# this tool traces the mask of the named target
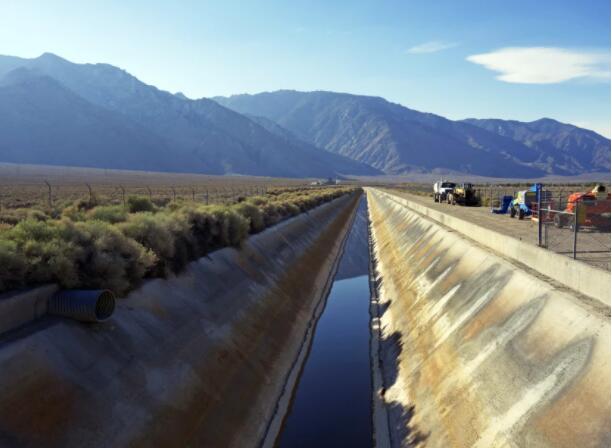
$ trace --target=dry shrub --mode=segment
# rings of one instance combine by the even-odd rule
[[[120,294],[127,292],[131,286],[138,284],[146,271],[155,261],[155,256],[135,241],[128,238],[110,224],[99,221],[93,221],[77,223],[67,220],[47,223],[30,220],[24,220],[3,234],[4,247],[11,247],[25,264],[23,284],[37,284],[55,282],[66,288],[86,287],[91,288],[108,288]]]
[[[243,215],[238,213],[230,208],[224,211],[223,216],[224,221],[227,223],[227,239],[226,241],[227,245],[236,246],[240,245],[248,236],[250,227],[249,218]]]
[[[99,221],[89,221],[81,223],[68,223],[63,229],[63,238],[71,245],[78,247],[74,261],[79,274],[79,286],[93,288],[108,288],[120,294],[124,294],[131,289],[139,284],[144,275],[156,262],[156,255],[134,240],[127,237],[118,229],[110,224]]]
[[[17,218],[14,222],[5,223],[0,234],[0,291],[24,285],[56,282],[66,288],[109,288],[122,295],[138,285],[144,276],[164,276],[170,271],[178,272],[190,261],[219,248],[240,245],[249,234],[258,232],[280,221],[352,191],[351,189],[332,188],[301,191],[276,191],[270,195],[252,197],[235,205],[201,205],[191,202],[176,202],[160,211],[147,197],[128,197],[128,212],[120,206],[92,206],[89,202],[77,201],[61,211],[61,219],[54,219],[38,210],[14,211]]]
[[[15,242],[0,239],[0,291],[7,290],[19,287],[23,285],[25,275],[26,265],[25,261],[19,252]]]
[[[73,265],[74,254],[79,248],[66,243],[62,238],[61,233],[63,222],[56,222],[48,223],[32,220],[24,220],[3,235],[14,244],[26,266],[24,275],[26,284],[37,284],[58,281],[63,285],[71,288],[79,285],[77,268]]]
[[[75,222],[84,221],[87,215],[87,210],[91,210],[88,208],[82,207],[83,201],[80,200],[75,202],[63,209],[61,213],[61,217],[66,218],[70,220]]]
[[[172,230],[172,224],[169,216],[161,214],[155,215],[148,213],[137,213],[130,216],[128,221],[121,224],[118,227],[124,235],[136,241],[151,251],[156,255],[157,263],[151,267],[150,275],[155,276],[163,276],[167,274],[167,267],[175,255],[175,236]]]
[[[264,218],[261,209],[252,203],[246,202],[241,202],[232,208],[239,214],[249,219],[249,225],[250,233],[257,233],[265,228]]]
[[[114,224],[126,221],[128,215],[126,210],[122,206],[118,205],[108,205],[104,206],[99,206],[92,209],[87,212],[86,217],[89,220],[98,220],[113,224]]]
[[[262,196],[252,196],[247,199],[247,202],[253,204],[257,206],[266,205],[269,201],[266,197]]]
[[[130,213],[145,212],[155,212],[156,208],[152,201],[148,198],[136,196],[129,196],[127,200],[127,206]]]
[[[187,206],[180,210],[175,216],[179,219],[184,219],[188,224],[196,244],[198,254],[205,254],[214,249],[227,246],[237,245],[248,235],[249,223],[248,219],[227,206],[217,205],[211,205],[209,206]]]
[[[40,210],[31,208],[32,209],[24,208],[19,208],[13,209],[6,210],[0,213],[0,223],[15,225],[23,220],[30,219],[38,221],[45,221],[50,218],[47,214]]]
[[[265,227],[269,227],[274,225],[280,221],[282,217],[279,213],[277,206],[273,203],[268,203],[262,206],[262,210]]]

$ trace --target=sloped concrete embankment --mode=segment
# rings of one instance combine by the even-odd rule
[[[379,365],[384,385],[376,392],[385,405],[392,446],[465,447],[526,446],[549,447],[597,447],[610,445],[610,309],[597,302],[585,300],[566,289],[553,287],[543,276],[530,274],[459,234],[446,229],[373,189],[368,189],[368,197],[376,278],[380,335]],[[377,433],[384,435],[379,418]]]
[[[315,313],[327,294],[358,200],[357,194],[338,199],[250,238],[240,250],[229,248],[220,250],[189,265],[187,271],[175,278],[151,281],[119,302],[115,316],[103,324],[87,325],[65,320],[48,318],[0,337],[0,446],[62,447],[179,446],[257,446],[270,430],[270,423],[284,389],[293,386],[287,382]]]

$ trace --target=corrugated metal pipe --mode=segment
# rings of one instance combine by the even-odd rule
[[[83,322],[100,322],[106,320],[113,314],[115,307],[115,295],[109,290],[65,290],[57,293],[49,300],[48,307],[48,313],[53,315],[67,317]]]

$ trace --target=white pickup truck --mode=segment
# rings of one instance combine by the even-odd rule
[[[447,181],[439,181],[434,183],[433,187],[434,193],[433,198],[434,196],[434,202],[441,202],[446,201],[448,194],[452,192],[456,185],[455,183]]]

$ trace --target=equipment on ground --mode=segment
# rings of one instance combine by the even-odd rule
[[[433,193],[434,202],[441,202],[447,200],[447,195],[454,190],[456,184],[452,182],[446,181],[439,181],[433,184],[433,188],[434,194]]]
[[[479,199],[476,195],[476,192],[473,187],[472,183],[458,183],[447,195],[447,202],[453,205],[457,204],[466,206],[479,204]]]
[[[513,197],[509,195],[506,195],[501,198],[501,202],[500,207],[496,209],[494,208],[491,209],[491,212],[495,214],[505,214],[507,213],[511,203],[513,199]]]
[[[579,226],[594,227],[603,230],[610,230],[611,207],[610,206],[610,194],[604,185],[598,184],[590,192],[576,192],[569,195],[567,199],[567,204],[563,213],[558,213],[554,215],[553,222],[555,226],[560,228],[566,226],[573,227],[576,221]]]
[[[517,192],[516,196],[510,204],[510,217],[513,218],[518,215],[518,219],[522,220],[526,216],[531,216],[534,212],[537,213],[538,201],[538,192],[539,192],[541,202],[550,199],[552,193],[542,190],[542,184],[534,184],[530,189]]]
[[[518,191],[516,196],[510,204],[510,217],[513,218],[518,215],[518,219],[522,220],[526,216],[531,215],[531,204],[537,200],[536,193],[528,190]]]

